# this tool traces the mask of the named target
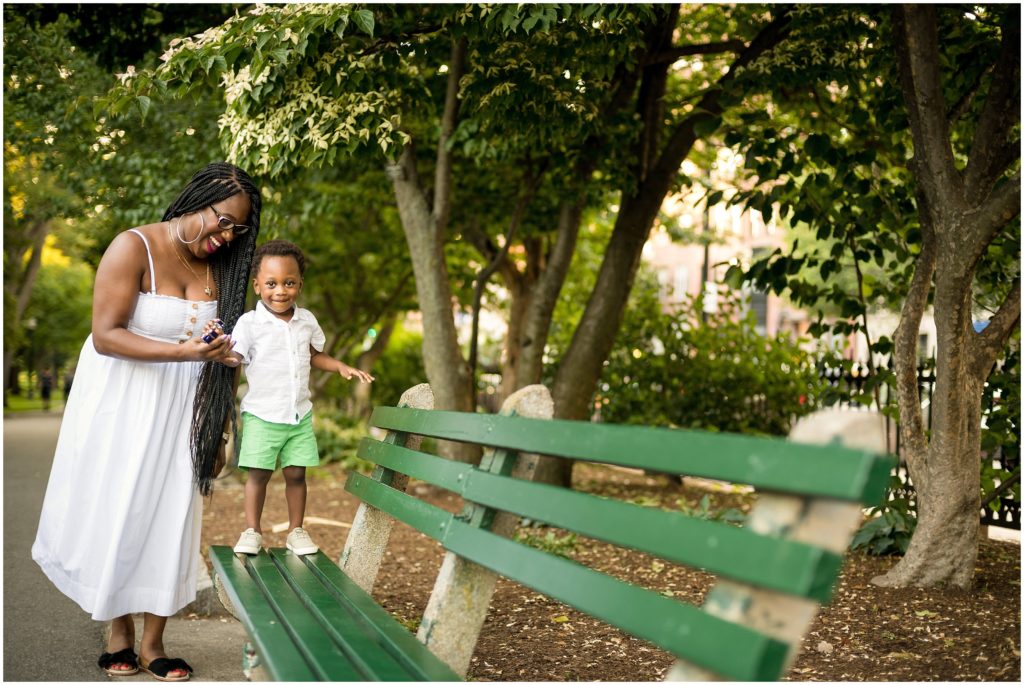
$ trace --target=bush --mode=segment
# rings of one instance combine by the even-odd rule
[[[371,401],[374,406],[382,405],[393,406],[397,405],[402,394],[409,388],[420,383],[427,382],[422,355],[423,338],[421,333],[409,331],[399,324],[393,333],[387,348],[373,368],[374,381],[371,387]]]
[[[886,503],[871,510],[872,518],[860,528],[849,545],[852,550],[862,549],[869,554],[878,555],[905,554],[917,524],[915,499],[902,489],[902,485],[898,477],[892,476],[890,482],[890,488]]]
[[[313,428],[316,439],[321,463],[340,462],[346,470],[354,470],[366,473],[372,470],[373,464],[356,456],[359,441],[368,435],[367,426],[336,409],[318,407],[313,415]]]
[[[811,354],[784,336],[770,338],[756,332],[754,314],[743,315],[738,297],[726,297],[716,313],[701,322],[701,299],[691,300],[676,314],[664,314],[650,295],[631,305],[603,374],[595,401],[603,420],[616,423],[632,423],[750,434],[786,435],[795,419],[817,408],[824,387]]]

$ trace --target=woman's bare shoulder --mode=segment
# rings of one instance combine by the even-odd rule
[[[155,224],[151,224],[124,230],[119,233],[112,239],[102,257],[101,264],[119,269],[132,269],[145,270],[148,264],[147,247],[139,233],[144,236],[149,246],[149,250],[156,249],[155,241],[158,237],[154,230]]]

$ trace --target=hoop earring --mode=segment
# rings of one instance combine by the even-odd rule
[[[181,220],[181,216],[177,217],[178,221],[175,231],[176,236],[181,243],[185,245],[190,245],[196,243],[202,236],[205,230],[205,219],[201,213],[199,213],[202,222],[201,229],[196,238],[191,241],[187,241],[183,238],[180,230]]]

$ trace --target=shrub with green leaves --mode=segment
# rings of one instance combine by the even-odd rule
[[[855,550],[862,549],[869,554],[876,555],[905,554],[917,524],[916,500],[905,492],[898,477],[892,476],[890,482],[890,491],[886,503],[871,510],[872,518],[862,526],[851,542],[850,549]]]
[[[628,312],[613,351],[605,367],[596,401],[605,422],[630,423],[751,434],[786,435],[795,419],[817,408],[824,386],[811,353],[785,336],[768,337],[756,332],[753,312],[744,312],[739,296],[725,296],[716,313],[701,321],[701,299],[691,300],[677,313],[663,313],[656,299],[651,296],[636,298]]]
[[[373,373],[375,379],[371,387],[373,406],[396,406],[403,392],[413,386],[427,381],[422,358],[422,333],[407,330],[400,323],[392,335],[386,350],[374,366]]]
[[[313,428],[316,439],[321,463],[340,462],[346,470],[353,470],[368,473],[374,465],[356,456],[359,441],[368,434],[366,425],[350,417],[338,410],[318,406],[313,416]]]

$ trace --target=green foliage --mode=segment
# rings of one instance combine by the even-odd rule
[[[981,460],[981,478],[982,498],[984,499],[998,487],[996,480],[1001,484],[1009,480],[1011,473],[1007,463],[1009,458],[1020,464],[1020,419],[1021,397],[1019,337],[1015,345],[996,371],[991,374],[985,389],[983,408],[989,408],[984,417],[982,436],[982,449],[988,456]],[[1020,485],[1019,481],[1003,496],[1020,502]],[[998,511],[1001,505],[999,497],[988,504],[992,511]],[[994,457],[1000,455],[1000,465],[996,467]]]
[[[701,300],[689,301],[677,313],[661,313],[653,289],[636,292],[602,376],[596,399],[604,421],[756,434],[785,435],[796,418],[817,408],[824,387],[811,354],[786,337],[768,338],[757,333],[752,313],[744,313],[740,297],[724,297],[717,312],[701,322]]]
[[[375,367],[374,372],[375,380],[371,386],[372,402],[375,406],[396,406],[405,390],[420,383],[427,382],[422,357],[422,333],[410,331],[399,324],[392,336],[388,347]]]
[[[871,509],[871,518],[864,524],[851,541],[851,549],[855,550],[862,549],[869,554],[876,555],[905,554],[917,524],[916,502],[912,497],[908,497],[897,477],[893,476],[890,482],[890,490],[886,504]]]
[[[357,457],[356,453],[359,441],[368,434],[366,425],[353,420],[342,412],[318,405],[313,415],[313,427],[321,463],[340,462],[345,469],[366,473],[372,470],[373,464]]]
[[[552,529],[544,532],[531,528],[523,528],[516,531],[514,539],[515,541],[545,552],[565,558],[571,559],[578,546],[577,534],[569,532],[563,535],[557,535]]]
[[[731,507],[720,509],[712,508],[710,496],[706,494],[701,497],[697,506],[692,506],[684,499],[677,500],[680,511],[687,515],[697,519],[724,522],[739,526],[745,522],[747,517],[741,510]]]
[[[83,342],[91,331],[91,319],[82,314],[91,310],[93,273],[89,266],[79,263],[52,263],[43,265],[25,313],[25,319],[36,319],[37,325],[33,335],[37,367],[50,366],[59,366],[76,359]]]

